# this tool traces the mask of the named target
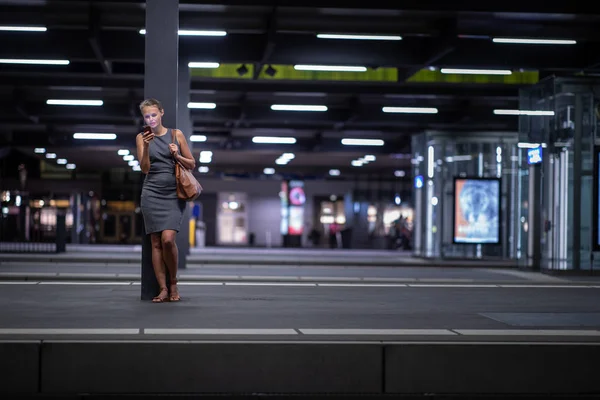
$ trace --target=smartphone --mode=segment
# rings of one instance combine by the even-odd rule
[[[144,125],[143,128],[143,133],[142,131],[143,136],[144,136],[148,135],[152,133],[152,130],[150,126],[146,125]]]

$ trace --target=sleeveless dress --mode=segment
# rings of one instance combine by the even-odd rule
[[[171,129],[168,129],[166,134],[154,138],[149,144],[150,169],[143,182],[141,194],[141,209],[145,226],[145,234],[160,232],[164,230],[172,230],[179,231],[187,201],[177,198],[174,162],[169,150],[169,145],[172,140]]]

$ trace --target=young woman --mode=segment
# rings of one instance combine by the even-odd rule
[[[177,283],[178,251],[175,239],[180,227],[186,205],[185,201],[178,198],[176,192],[176,184],[174,164],[174,157],[178,160],[187,168],[194,169],[195,162],[184,135],[180,130],[174,129],[176,142],[172,143],[172,130],[163,126],[162,121],[164,110],[160,102],[155,99],[146,99],[140,105],[140,109],[147,127],[143,132],[138,134],[136,138],[137,149],[141,170],[146,175],[143,183],[141,195],[141,208],[144,220],[146,234],[151,234],[152,252],[152,264],[160,290],[152,302],[179,301],[180,299]],[[169,273],[170,287],[166,287],[166,273]]]

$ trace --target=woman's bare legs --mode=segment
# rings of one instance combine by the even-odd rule
[[[165,264],[166,264],[170,279],[170,301],[179,301],[180,299],[177,283],[178,261],[178,249],[176,243],[176,230],[164,230],[161,235],[162,247],[162,256]]]
[[[159,294],[153,298],[152,302],[163,302],[168,300],[168,290],[166,282],[166,272],[165,265],[163,259],[163,250],[161,239],[161,233],[151,233],[152,255],[152,263],[155,274],[160,290]]]

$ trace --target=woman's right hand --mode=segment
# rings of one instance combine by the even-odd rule
[[[143,140],[145,144],[149,144],[154,138],[154,134],[151,130],[149,131],[145,131],[141,133],[142,135]]]

